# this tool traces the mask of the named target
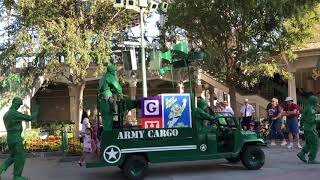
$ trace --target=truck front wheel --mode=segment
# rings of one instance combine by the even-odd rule
[[[117,167],[121,170],[125,169],[124,168],[123,165],[124,164],[120,165]]]
[[[123,170],[127,177],[132,180],[142,180],[148,167],[148,163],[145,157],[140,155],[131,155],[133,156],[129,156],[124,163]]]
[[[264,164],[265,160],[265,155],[263,151],[260,147],[256,146],[246,146],[243,151],[241,155],[241,160],[243,164],[247,169],[252,170],[257,170],[261,168]]]

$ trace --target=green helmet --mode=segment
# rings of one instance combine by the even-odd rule
[[[115,73],[117,70],[116,66],[112,65],[114,64],[109,64],[107,67],[107,72],[111,73]]]
[[[307,101],[308,104],[312,106],[316,106],[318,102],[318,97],[314,96],[310,96]]]
[[[20,97],[16,97],[12,100],[12,104],[18,105],[22,105],[23,103],[21,98]]]
[[[206,101],[207,100],[201,99],[200,98],[197,102],[197,107],[198,107],[204,110],[206,109],[208,105]]]

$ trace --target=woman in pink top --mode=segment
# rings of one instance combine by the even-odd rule
[[[92,156],[90,156],[91,154],[96,152],[96,148],[93,138],[93,133],[91,129],[89,128],[88,127],[85,131],[85,133],[83,137],[83,153],[80,159],[79,164],[81,166],[86,162],[84,161]]]
[[[100,141],[98,135],[99,137],[99,130],[101,125],[102,127],[102,120],[101,116],[98,115],[97,107],[96,109],[95,107],[94,114],[94,123],[92,136],[93,136],[92,138],[97,148],[96,154],[97,152],[98,157],[100,157]]]

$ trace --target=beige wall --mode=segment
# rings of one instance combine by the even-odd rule
[[[316,94],[316,93],[320,92],[320,77],[316,80],[315,81],[312,77],[312,72],[313,68],[310,68],[306,69],[298,69],[296,73],[295,72],[296,80],[296,87],[298,88],[302,88],[306,91],[308,92],[312,92]]]
[[[36,101],[39,103],[40,107],[40,114],[38,120],[41,121],[45,122],[56,121],[66,121],[70,120],[70,111],[68,89],[66,86],[58,86],[60,87],[55,87],[44,89],[39,90],[36,94],[32,99],[32,101],[33,105]]]
[[[32,100],[33,104],[37,100],[41,107],[40,111],[39,120],[44,122],[57,121],[66,121],[70,120],[70,103],[69,90],[67,85],[56,85],[49,88],[42,89],[36,94]],[[85,85],[83,95],[83,107],[88,108],[93,112],[94,108],[96,107],[98,87],[98,80],[90,81]],[[164,81],[165,82],[152,82],[157,83],[157,87],[153,87],[150,85],[148,89],[148,96],[154,96],[163,93],[176,93],[177,89],[172,86],[172,84]],[[142,97],[142,89],[138,82],[137,93],[137,97]],[[123,92],[125,95],[129,95],[129,89],[128,85],[123,85]]]
[[[39,98],[39,100],[38,100],[41,107],[40,114],[38,120],[45,122],[56,121],[68,121],[70,120],[69,105],[69,100],[68,96],[62,97],[56,97],[52,96],[54,97],[43,98]]]
[[[296,87],[299,88],[303,88],[305,91],[310,92],[316,93],[320,92],[320,76],[317,81],[312,78],[312,70],[318,66],[320,61],[320,50],[319,48],[315,48],[313,49],[307,49],[297,52],[298,56],[297,60],[294,61],[289,63],[290,67],[291,67],[296,70],[295,76],[296,82]]]

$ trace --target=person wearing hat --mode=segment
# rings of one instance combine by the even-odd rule
[[[19,107],[23,104],[22,99],[18,97],[15,97],[12,102],[10,109],[6,112],[3,118],[4,124],[7,131],[7,142],[9,149],[10,156],[0,165],[0,174],[6,171],[8,167],[14,164],[13,173],[13,180],[27,180],[27,178],[22,176],[22,171],[23,171],[26,158],[23,142],[23,138],[21,136],[23,129],[22,125],[22,121],[31,121],[38,116],[40,107],[36,104],[34,110],[31,115],[32,116],[18,112]]]
[[[299,129],[298,118],[300,114],[299,109],[300,109],[298,105],[293,102],[294,101],[292,97],[286,97],[282,115],[287,117],[286,120],[286,128],[289,134],[289,142],[288,149],[293,148],[293,136],[295,136],[297,144],[297,147],[301,149],[302,147],[299,142]]]
[[[114,101],[112,96],[114,92],[122,98],[123,97],[122,88],[117,79],[116,74],[117,69],[114,65],[110,64],[107,66],[107,70],[104,76],[100,79],[99,84],[99,92],[98,105],[98,109],[101,113],[102,117],[103,129],[106,130],[111,130],[112,128],[113,114],[114,108],[113,110]]]
[[[240,112],[242,116],[242,120],[241,124],[244,130],[249,130],[251,125],[251,122],[254,121],[254,116],[255,110],[252,105],[248,103],[248,99],[245,99],[244,103],[245,104],[241,107]]]

